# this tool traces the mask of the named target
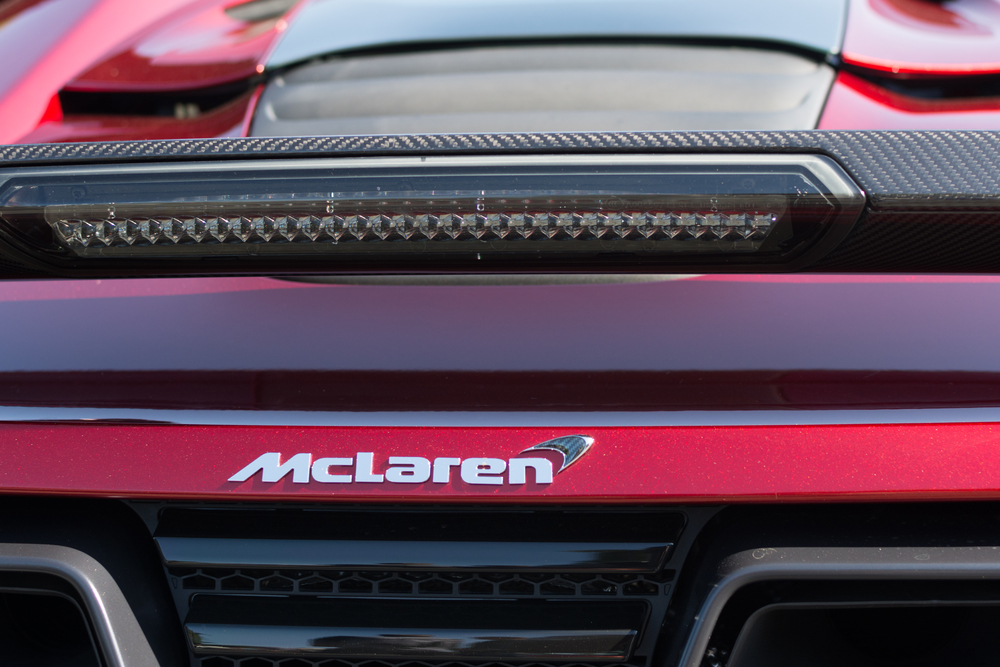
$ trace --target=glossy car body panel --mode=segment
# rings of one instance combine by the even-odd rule
[[[631,284],[469,287],[321,285],[262,278],[146,281],[8,282],[0,285],[0,334],[14,353],[0,357],[0,372],[217,371],[431,371],[435,372],[694,371],[909,371],[994,373],[1000,370],[993,332],[1000,329],[1000,311],[988,306],[1000,299],[1000,280],[994,277],[719,276]],[[105,339],[109,324],[115,331],[113,347],[88,343]]]
[[[0,143],[13,143],[35,128],[44,115],[53,97],[70,79],[128,35],[170,13],[191,0],[165,0],[161,2],[135,2],[131,0],[44,0],[33,4],[23,3],[13,7],[22,10],[0,25],[0,59],[5,63],[0,86]]]
[[[841,72],[837,76],[829,95],[817,128],[829,130],[855,129],[860,130],[931,129],[1000,129],[1000,97],[944,99],[930,99],[907,96],[892,91],[847,72]]]
[[[437,428],[235,427],[77,424],[2,424],[0,435],[9,444],[0,478],[3,493],[149,498],[337,502],[406,502],[685,503],[789,501],[1000,499],[1000,468],[993,463],[1000,433],[997,423],[961,424],[618,428],[586,428],[596,442],[585,458],[547,484],[532,483],[471,486],[453,472],[450,483],[294,483],[291,473],[275,483],[263,482],[259,474],[242,484],[226,480],[264,452],[284,452],[285,459],[303,452],[319,457],[355,457],[358,452],[374,452],[375,471],[384,470],[388,456],[509,458],[537,442],[585,429],[585,416],[562,428]]]
[[[899,75],[946,75],[1000,72],[1000,4],[992,0],[960,0],[944,3],[928,2],[924,0],[853,0],[850,4],[842,56],[846,63]]]
[[[382,0],[361,4],[345,0],[315,0],[306,5],[278,43],[266,66],[278,68],[318,56],[346,51],[393,45],[494,40],[620,38],[656,40],[671,37],[758,40],[778,42],[826,53],[839,52],[846,10],[846,0],[814,0],[806,13],[795,0],[770,0],[752,5],[734,0],[715,0],[691,3],[680,0],[629,0],[612,3],[570,0],[510,0]]]
[[[253,77],[263,71],[266,57],[276,39],[289,23],[284,17],[272,17],[254,21],[240,20],[224,10],[238,3],[233,0],[205,0],[188,4],[174,14],[159,21],[117,47],[66,85],[67,90],[100,91],[150,91],[195,89],[217,86]]]
[[[10,405],[103,406],[126,420],[145,391],[149,405],[175,403],[189,411],[229,406],[229,426],[6,423],[1,428],[11,447],[0,480],[6,492],[162,497],[441,501],[498,500],[691,502],[994,497],[1000,487],[1000,469],[990,464],[998,427],[992,423],[934,423],[932,410],[919,424],[893,424],[912,411],[887,409],[921,406],[920,376],[933,407],[993,406],[999,360],[994,347],[1000,279],[988,277],[705,277],[655,283],[494,287],[376,287],[308,284],[265,279],[5,283],[0,291],[4,340],[19,354],[4,357],[4,403]],[[377,468],[391,456],[511,457],[543,440],[581,431],[597,442],[582,460],[549,483],[472,487],[453,477],[451,484],[335,484],[225,480],[266,451],[342,458],[372,451]],[[561,410],[545,427],[490,427],[447,427],[449,413],[413,413],[426,427],[267,426],[269,408],[321,416],[336,410],[355,411],[357,423],[377,423],[379,410],[434,409],[435,395],[457,415],[496,409]],[[690,409],[702,409],[699,426],[638,426],[637,405],[690,421]],[[812,370],[821,380],[797,403],[795,383],[767,384],[781,370]],[[788,425],[741,426],[739,414],[712,411],[757,406]],[[295,402],[305,369],[348,372],[314,376],[304,390],[327,398]],[[469,380],[489,383],[500,377],[528,396],[512,399]],[[139,372],[162,378],[151,395],[122,373]],[[843,425],[845,406],[875,422]],[[599,425],[614,410],[622,411],[618,426]],[[267,374],[209,373],[249,367]],[[47,383],[64,385],[53,393],[29,389]],[[139,386],[126,401],[119,389]],[[765,398],[768,386],[786,398]],[[751,371],[741,377],[712,371]],[[239,426],[244,415],[260,426]]]

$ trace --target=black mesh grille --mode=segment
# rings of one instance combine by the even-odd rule
[[[322,595],[399,595],[540,597],[563,596],[636,596],[653,597],[670,592],[668,582],[674,578],[674,570],[666,570],[649,575],[570,573],[561,574],[541,573],[393,572],[358,572],[352,571],[190,568],[174,568],[167,570],[182,590],[193,592],[292,593]]]

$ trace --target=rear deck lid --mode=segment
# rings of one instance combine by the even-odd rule
[[[409,44],[478,43],[483,41],[612,38],[625,38],[631,43],[669,38],[744,40],[777,42],[823,53],[839,53],[846,14],[846,0],[818,0],[808,3],[808,10],[797,0],[770,0],[748,3],[737,0],[630,0],[610,2],[606,0],[388,0],[313,0],[298,13],[269,59],[268,68],[278,68],[327,54]]]

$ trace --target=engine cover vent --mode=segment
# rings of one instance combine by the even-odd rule
[[[361,665],[454,665],[466,663],[647,666],[671,595],[676,566],[674,548],[687,519],[682,512],[628,509],[394,509],[348,510],[309,508],[251,509],[243,508],[170,507],[160,511],[155,535],[195,665],[211,667],[255,665],[302,666],[321,663],[339,667]]]
[[[634,46],[566,44],[551,46],[494,47],[338,58],[297,67],[271,81],[263,93],[250,133],[255,136],[279,136],[512,132],[556,132],[702,130],[795,130],[815,128],[834,75],[832,67],[791,53],[748,48],[645,45]]]

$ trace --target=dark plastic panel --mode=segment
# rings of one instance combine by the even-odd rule
[[[654,572],[663,562],[670,545],[650,545],[631,542],[614,544],[534,542],[530,544],[467,543],[410,541],[402,542],[381,541],[237,539],[157,537],[157,541],[167,565],[202,564],[212,566],[233,565],[257,567],[278,563],[290,568],[329,568],[421,571],[442,569],[453,570],[469,569],[495,571],[526,568],[535,571]]]
[[[331,554],[338,548],[337,539],[361,540],[406,558],[416,546],[435,545],[434,560],[411,564],[412,568],[321,568],[278,561],[254,567],[196,562],[163,564],[180,619],[189,626],[195,646],[204,631],[217,645],[226,634],[248,644],[239,650],[206,644],[198,654],[205,666],[226,664],[221,659],[280,659],[289,653],[256,645],[253,641],[288,644],[290,638],[307,643],[330,635],[326,627],[346,627],[354,649],[398,656],[393,651],[426,650],[422,641],[403,648],[393,638],[378,637],[372,627],[397,627],[398,634],[438,636],[441,651],[490,650],[490,655],[453,655],[445,659],[456,662],[491,660],[507,663],[621,663],[625,658],[632,667],[648,667],[675,583],[676,570],[705,521],[717,511],[714,507],[674,509],[522,506],[501,508],[425,506],[337,507],[329,504],[227,505],[133,502],[158,541],[253,536],[242,545],[249,551],[271,541],[270,553],[277,558],[296,558],[296,545],[286,543],[294,537],[325,538]],[[677,543],[666,553],[667,562],[654,572],[611,571],[602,563],[563,571],[529,565],[554,546],[568,550],[591,539],[585,550],[604,549],[603,558],[629,557],[613,550],[628,547],[624,541],[658,537]],[[441,567],[482,551],[484,543],[502,557],[512,554],[522,567],[498,570]],[[238,625],[262,628],[262,624],[287,626],[277,634],[257,636]],[[295,649],[296,658],[317,661],[333,657]],[[431,654],[408,654],[389,662],[416,660],[435,662]],[[479,630],[490,628],[491,645],[481,645]],[[548,646],[561,645],[568,653],[538,648],[542,637]],[[212,558],[204,550],[191,558]],[[325,613],[341,616],[323,621]],[[342,658],[357,663],[363,658]]]
[[[89,620],[82,611],[78,595],[65,579],[34,573],[5,573],[0,574],[0,663],[7,667],[102,667],[99,649],[95,643]]]
[[[334,604],[322,599],[300,600],[199,596],[194,599],[185,626],[195,654],[251,654],[318,655],[332,658],[394,660],[430,659],[459,660],[555,661],[564,662],[593,661],[620,662],[629,657],[648,610],[642,602],[585,604],[554,602],[502,600],[489,602],[469,601],[342,600]]]
[[[888,272],[911,272],[930,271],[994,273],[1000,271],[1000,213],[993,211],[964,211],[959,214],[949,211],[926,211],[891,210],[871,212],[861,218],[845,241],[812,267],[817,270],[847,272],[877,266]]]
[[[422,571],[429,570],[501,570],[619,572],[654,572],[659,570],[685,522],[682,514],[675,512],[586,511],[570,512],[493,511],[489,513],[432,511],[362,512],[322,512],[211,510],[165,510],[155,537],[167,566],[265,566],[278,564],[289,569],[318,568]]]
[[[826,408],[973,408],[1000,405],[1000,375],[994,372],[886,371],[874,375],[869,371],[796,370],[692,371],[492,371],[484,374],[471,371],[292,371],[264,370],[254,371],[115,370],[105,371],[0,372],[0,405],[8,406],[145,410],[219,410],[304,412],[343,411],[368,413],[446,411],[531,412],[729,410],[821,409]],[[599,388],[599,392],[580,392],[580,386]]]
[[[168,507],[162,511],[156,532],[157,537],[173,536],[231,538],[251,536],[262,539],[334,539],[368,541],[419,541],[518,543],[548,542],[553,543],[616,543],[627,541],[668,543],[677,539],[685,523],[684,513],[674,509],[651,509],[628,507],[561,509],[477,509],[473,507],[456,510],[399,507],[389,510],[373,507],[365,509],[349,508],[326,512],[293,506],[279,508],[246,509],[221,507],[198,509]]]

